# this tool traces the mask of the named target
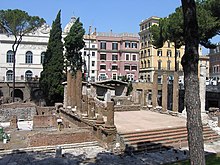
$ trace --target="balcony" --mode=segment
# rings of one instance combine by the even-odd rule
[[[15,78],[15,82],[38,82],[39,81],[39,77],[35,76],[37,77],[28,77],[20,76],[16,76]],[[4,76],[0,76],[0,82],[7,82],[12,83],[13,81],[14,80],[10,77],[8,77],[8,78]]]

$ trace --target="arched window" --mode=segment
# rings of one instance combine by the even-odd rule
[[[13,63],[13,54],[14,54],[12,50],[9,50],[7,53],[7,60],[6,58],[7,63]]]
[[[25,72],[25,77],[26,81],[28,81],[32,79],[32,75],[33,75],[32,71],[28,70]]]
[[[143,68],[143,61],[141,61],[141,68]]]
[[[41,55],[41,64],[43,64],[44,63],[45,53],[46,52],[42,52]]]
[[[144,62],[144,68],[146,68],[147,67],[146,60]]]
[[[13,71],[12,70],[8,70],[6,73],[6,80],[8,81],[12,81],[13,79]]]
[[[26,52],[25,61],[25,63],[30,64],[34,63],[33,62],[33,53],[31,51],[27,51],[29,52]]]

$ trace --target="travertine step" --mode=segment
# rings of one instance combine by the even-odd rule
[[[169,128],[157,130],[144,131],[136,132],[132,132],[120,134],[124,142],[127,151],[155,151],[162,150],[173,147],[175,148],[187,146],[188,145],[187,136],[187,131],[186,127],[178,127],[174,128]],[[203,126],[203,131],[204,141],[214,141],[220,139],[220,136],[217,134],[207,126]]]

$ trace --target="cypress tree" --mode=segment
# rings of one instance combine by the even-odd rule
[[[62,83],[64,79],[63,69],[64,69],[63,45],[62,40],[62,32],[61,23],[60,19],[61,11],[59,11],[56,18],[53,22],[51,32],[50,30],[50,35],[48,44],[47,49],[45,53],[45,56],[43,64],[43,70],[41,73],[40,83],[40,87],[43,92],[45,99],[47,105],[54,105],[55,102],[62,102],[63,100],[63,87]]]
[[[84,47],[85,43],[83,40],[83,36],[85,33],[85,29],[84,31],[83,25],[80,21],[78,17],[70,29],[70,31],[66,37],[64,38],[65,44],[64,43],[66,50],[66,58],[68,61],[68,67],[69,65],[73,74],[74,76],[79,69],[81,72],[82,66],[83,64],[80,50]]]

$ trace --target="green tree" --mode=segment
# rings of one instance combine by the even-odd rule
[[[14,99],[15,81],[15,69],[16,59],[16,53],[21,42],[23,37],[29,33],[34,31],[45,23],[44,19],[40,18],[37,16],[32,16],[28,15],[28,13],[24,11],[16,9],[14,10],[9,9],[7,10],[0,10],[0,27],[6,34],[14,37],[14,41],[12,45],[12,50],[14,55],[13,58],[13,85],[12,100],[14,103]]]
[[[76,75],[76,73],[79,69],[80,71],[82,70],[82,66],[83,64],[80,50],[84,47],[85,43],[83,40],[83,37],[85,33],[85,31],[83,27],[83,25],[80,21],[79,18],[77,18],[73,25],[72,25],[68,34],[64,39],[65,43],[64,44],[66,49],[66,53],[65,56],[68,62],[67,66],[69,66],[73,75]]]
[[[199,54],[198,55],[199,40],[199,36],[197,19],[196,10],[196,4],[194,0],[182,0],[182,6],[184,22],[184,31],[185,49],[185,53],[182,59],[182,64],[184,72],[184,76],[185,94],[185,103],[187,114],[187,120],[188,140],[190,157],[190,161],[192,165],[205,165],[204,145],[203,138],[202,128],[201,113],[201,109],[199,91],[198,66]]]
[[[56,18],[53,22],[51,32],[50,30],[50,35],[48,44],[47,49],[45,53],[45,56],[43,64],[43,71],[41,72],[40,83],[40,87],[43,92],[45,99],[47,105],[54,105],[55,102],[62,102],[63,100],[63,87],[62,83],[64,79],[64,73],[63,75],[64,65],[63,47],[62,38],[62,32],[60,16],[61,16],[61,11],[59,11]]]

